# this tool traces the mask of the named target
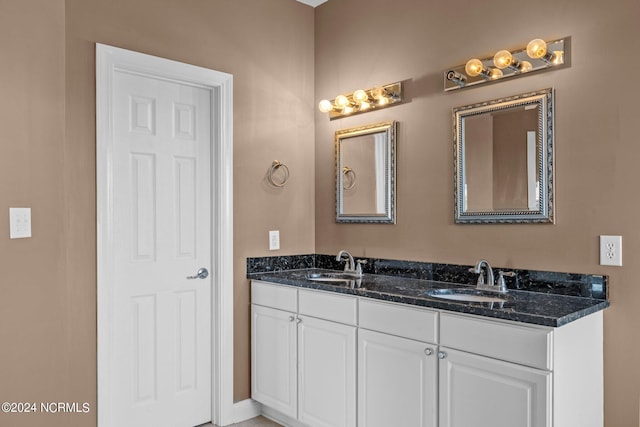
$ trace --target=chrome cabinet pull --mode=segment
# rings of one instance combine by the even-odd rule
[[[293,322],[295,319],[295,317],[293,316],[289,316],[288,320],[291,322]]]
[[[431,356],[433,353],[433,349],[431,348],[426,348],[424,351],[424,352],[427,356]]]
[[[203,267],[204,268],[200,268],[197,272],[196,275],[191,276],[187,276],[187,279],[204,279],[208,277],[209,273],[207,269]]]
[[[441,351],[439,352],[438,353],[438,357],[439,359],[443,359],[446,358],[447,354],[445,353],[447,352]]]

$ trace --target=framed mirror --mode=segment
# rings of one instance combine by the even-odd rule
[[[455,179],[455,223],[554,223],[553,196],[553,90],[549,88],[539,91],[457,108],[453,108]]]
[[[336,222],[343,223],[395,223],[395,161],[396,139],[396,121],[390,121],[371,125],[346,129],[337,131],[335,135],[336,157]]]

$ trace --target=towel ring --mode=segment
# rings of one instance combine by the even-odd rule
[[[270,184],[276,187],[282,187],[287,184],[290,175],[288,167],[283,163],[277,160],[274,160],[271,165],[268,172],[267,178]],[[280,182],[276,182],[273,176],[274,172],[278,170],[279,168],[283,168],[284,172],[285,172],[284,177]]]
[[[356,181],[356,175],[354,170],[347,166],[343,166],[343,189],[348,190],[352,189],[355,185]],[[348,177],[349,179],[349,183],[348,186],[345,182]]]

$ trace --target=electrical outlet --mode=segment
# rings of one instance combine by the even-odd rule
[[[622,266],[622,236],[612,236],[600,235],[600,265]]]
[[[279,250],[280,248],[280,241],[279,230],[271,230],[273,231],[269,231],[269,250]]]

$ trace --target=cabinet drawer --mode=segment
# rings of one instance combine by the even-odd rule
[[[438,343],[438,313],[430,310],[416,308],[406,305],[374,301],[361,298],[359,306],[359,326],[365,328],[381,332],[434,344]]]
[[[552,329],[547,329],[523,326],[442,313],[440,319],[441,326],[440,333],[440,345],[502,360],[547,370],[552,370]]]
[[[310,291],[299,289],[299,312],[300,314],[352,325],[357,325],[357,298],[327,292],[317,291]]]
[[[260,305],[293,312],[297,312],[297,288],[281,285],[269,284],[264,282],[256,281],[252,281],[251,286],[252,295],[251,296],[252,303]]]

